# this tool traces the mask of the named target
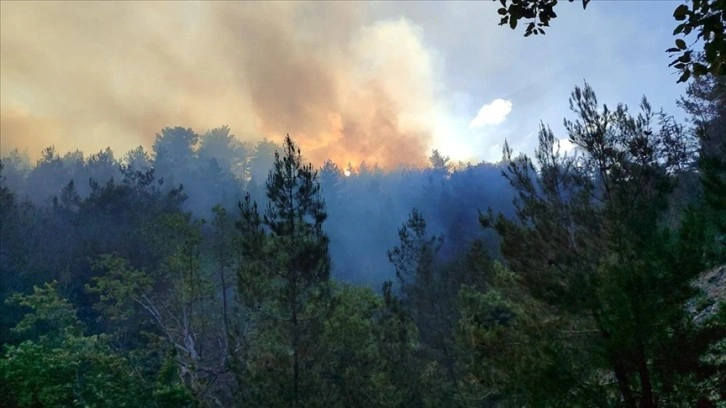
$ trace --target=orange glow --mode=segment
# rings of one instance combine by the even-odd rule
[[[199,133],[227,124],[239,138],[254,141],[266,136],[278,142],[288,132],[300,146],[306,159],[319,166],[328,158],[342,166],[364,162],[384,168],[425,163],[433,140],[431,118],[438,115],[437,74],[419,28],[408,20],[369,21],[364,3],[344,2],[201,2],[0,2],[0,155],[18,147],[36,159],[42,148],[54,144],[59,151],[80,149],[89,154],[110,146],[118,156],[140,145],[150,149],[156,134],[166,126],[189,126]]]

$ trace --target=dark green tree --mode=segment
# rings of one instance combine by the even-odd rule
[[[258,312],[258,327],[262,341],[258,343],[257,374],[270,369],[272,374],[264,380],[277,389],[260,390],[258,404],[279,404],[296,407],[309,403],[313,398],[315,385],[310,382],[312,370],[321,352],[317,341],[331,306],[331,296],[329,287],[330,271],[330,259],[328,253],[328,238],[322,227],[326,219],[325,204],[321,197],[317,174],[310,164],[305,165],[300,151],[288,135],[284,142],[282,155],[276,151],[273,170],[269,174],[266,186],[266,195],[269,203],[262,218],[249,195],[241,205],[242,219],[238,224],[241,231],[241,257],[238,279],[239,292],[244,302]],[[281,376],[287,376],[288,382],[280,381]]]
[[[381,371],[384,377],[390,381],[390,385],[388,392],[380,392],[379,400],[390,406],[423,406],[424,390],[422,389],[421,376],[423,366],[416,354],[420,348],[417,328],[411,317],[411,313],[394,292],[392,281],[385,281],[382,287],[382,304],[374,321],[379,331],[377,339]]]
[[[434,405],[451,405],[458,378],[456,372],[456,359],[453,342],[453,332],[458,318],[456,301],[461,282],[456,279],[458,269],[442,267],[436,255],[442,246],[443,236],[428,236],[425,218],[417,209],[413,209],[408,219],[399,230],[400,244],[388,252],[389,259],[394,265],[401,294],[401,304],[410,315],[418,330],[419,338],[422,344],[421,357],[424,361],[424,366],[428,365],[427,378],[436,391],[430,394],[429,402]]]
[[[136,365],[132,359],[114,349],[109,335],[87,335],[83,324],[77,319],[75,308],[57,293],[55,283],[34,288],[32,295],[14,295],[8,300],[30,310],[13,330],[26,338],[23,342],[12,346],[6,346],[0,362],[0,391],[3,395],[0,406],[37,407],[100,406],[118,407],[143,406],[155,407],[166,406],[190,406],[191,401],[180,383],[172,379],[168,381],[160,377],[158,383],[154,378],[143,375],[145,368]]]
[[[613,394],[627,407],[654,407],[668,400],[671,392],[687,393],[684,388],[674,391],[665,386],[683,375],[668,365],[668,357],[683,352],[674,333],[688,332],[691,328],[683,304],[696,293],[690,284],[706,267],[705,236],[698,217],[684,215],[680,227],[672,229],[664,220],[676,174],[687,167],[682,153],[688,137],[665,116],[653,114],[645,98],[641,104],[642,112],[634,118],[622,104],[612,111],[606,106],[599,107],[593,90],[587,84],[582,88],[576,87],[570,100],[571,109],[580,117],[574,121],[564,121],[570,141],[582,149],[582,154],[573,156],[560,155],[555,136],[542,125],[534,162],[524,155],[514,157],[510,149],[505,146],[506,176],[517,192],[515,218],[482,216],[484,226],[493,226],[502,238],[501,250],[509,265],[535,299],[553,307],[557,314],[580,322],[581,327],[591,329],[589,342],[579,344],[591,359],[591,378],[597,378],[607,369],[616,384]],[[656,118],[660,126],[652,126]]]
[[[315,405],[333,407],[395,407],[403,405],[403,395],[407,385],[411,383],[411,376],[406,374],[406,369],[386,359],[388,349],[382,347],[387,338],[386,330],[392,328],[385,324],[381,313],[384,306],[381,298],[368,288],[339,284],[334,287],[336,306],[325,322],[323,333],[319,340],[320,346],[326,350],[319,363],[319,369],[312,373],[315,377],[316,390]],[[408,350],[409,344],[403,344],[399,351],[405,354]],[[405,361],[405,357],[399,354],[397,358]],[[384,346],[393,348],[389,341]],[[396,384],[394,380],[403,380]]]
[[[118,337],[134,336],[140,344],[136,347],[161,354],[171,350],[171,361],[178,377],[196,401],[205,406],[225,405],[232,401],[231,394],[234,390],[227,386],[229,349],[230,331],[225,306],[226,296],[216,285],[216,271],[206,267],[201,256],[201,221],[191,221],[189,214],[163,215],[145,228],[151,243],[162,255],[157,264],[148,264],[143,268],[134,268],[127,260],[115,255],[102,255],[97,262],[97,269],[104,272],[93,279],[93,285],[87,285],[87,291],[100,295],[96,307],[109,322],[114,334]],[[134,326],[147,334],[128,333]]]
[[[715,222],[722,234],[726,236],[726,77],[704,76],[690,83],[686,91],[686,95],[679,100],[679,104],[690,116],[693,130],[698,137],[699,143],[698,161],[700,178],[702,182],[704,198],[714,213]],[[726,247],[726,241],[721,243]]]
[[[457,394],[461,406],[478,407],[485,405],[500,407],[517,407],[526,406],[549,407],[607,406],[608,391],[597,384],[599,379],[590,375],[591,359],[583,346],[590,340],[584,335],[591,329],[581,322],[558,315],[551,306],[533,298],[518,276],[497,262],[487,273],[487,287],[483,289],[472,286],[464,286],[460,292],[460,318],[456,337],[462,368],[465,373]]]

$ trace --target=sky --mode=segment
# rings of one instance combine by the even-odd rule
[[[505,139],[515,151],[533,152],[540,122],[550,125],[558,137],[567,139],[561,121],[570,116],[567,99],[574,86],[589,82],[602,102],[612,105],[622,101],[635,110],[644,94],[654,106],[682,118],[675,102],[683,90],[664,50],[674,43],[672,13],[679,1],[593,0],[583,12],[581,3],[561,2],[546,35],[523,38],[523,30],[498,26],[497,2],[248,2],[30,2],[0,1],[0,156],[16,148],[37,160],[43,148],[53,145],[60,153],[79,149],[89,155],[110,146],[119,156],[140,145],[149,150],[157,133],[166,126],[189,126],[199,133],[227,124],[238,138],[255,142],[264,137],[279,140],[288,132],[301,147],[306,158],[318,165],[328,158],[340,164],[377,163],[384,168],[425,164],[433,148],[457,161],[499,161]]]

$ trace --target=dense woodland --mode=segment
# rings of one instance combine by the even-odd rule
[[[600,105],[588,84],[573,89],[565,135],[555,135],[543,123],[535,156],[516,155],[506,146],[502,163],[454,164],[434,150],[428,167],[384,171],[366,162],[342,169],[331,161],[316,170],[289,136],[280,147],[267,140],[252,144],[239,141],[226,126],[201,135],[181,127],[162,129],[149,153],[140,147],[119,158],[108,149],[86,157],[79,151],[61,155],[50,146],[33,167],[16,152],[2,159],[0,266],[2,270],[0,393],[3,407],[103,406],[511,407],[725,407],[726,399],[726,309],[694,282],[705,272],[726,263],[726,92],[712,76],[691,82],[681,104],[692,120],[685,124],[651,108],[645,98],[638,110]],[[568,137],[578,148],[566,154],[560,152],[556,138]]]
[[[340,169],[332,160],[315,170],[289,135],[280,146],[266,139],[255,144],[239,141],[226,126],[200,134],[182,127],[164,128],[148,153],[142,146],[118,158],[110,148],[87,157],[80,151],[61,154],[49,146],[34,165],[16,151],[0,160],[0,406],[15,407],[229,407],[233,406],[306,407],[726,407],[726,165],[725,2],[694,0],[675,9],[675,36],[696,32],[704,50],[697,54],[679,37],[669,52],[682,82],[692,79],[680,104],[690,118],[686,124],[652,108],[644,97],[638,110],[600,105],[589,84],[573,89],[565,135],[556,135],[542,123],[534,156],[517,155],[505,144],[501,163],[455,164],[433,150],[428,167],[383,170],[368,162]],[[516,29],[518,21],[526,21],[525,36],[542,34],[555,15],[556,0],[500,0],[501,24]],[[561,153],[557,139],[567,137],[577,149]]]

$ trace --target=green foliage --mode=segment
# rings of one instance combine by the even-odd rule
[[[575,343],[562,338],[553,338],[546,346],[558,356],[589,361],[577,378],[593,379],[606,371],[617,380],[609,391],[604,381],[595,382],[595,387],[605,387],[605,395],[619,395],[624,406],[653,407],[669,393],[662,385],[676,381],[671,367],[655,363],[681,352],[675,334],[690,331],[683,304],[696,293],[689,284],[706,266],[706,239],[701,219],[693,214],[684,216],[680,227],[673,231],[663,223],[675,175],[686,163],[682,145],[688,141],[678,127],[668,126],[668,118],[660,118],[661,129],[651,127],[653,115],[646,100],[641,103],[642,113],[633,118],[621,104],[612,112],[605,106],[600,110],[594,93],[587,83],[584,88],[574,88],[570,104],[579,119],[565,122],[571,142],[583,149],[580,156],[561,156],[550,129],[541,128],[535,164],[526,156],[513,157],[510,149],[505,146],[506,176],[518,192],[516,217],[512,219],[490,214],[481,218],[485,226],[493,226],[502,237],[502,254],[533,298],[553,308],[554,314],[591,330],[587,336]],[[590,395],[592,387],[585,387],[582,395]],[[572,376],[574,371],[567,369],[561,372]],[[566,376],[559,381],[569,382]]]
[[[255,332],[252,344],[254,358],[246,369],[253,388],[248,393],[249,403],[260,405],[287,405],[296,406],[314,400],[314,385],[312,378],[323,352],[317,343],[326,318],[332,310],[331,296],[329,287],[330,267],[327,235],[323,232],[322,225],[326,218],[317,175],[310,164],[304,166],[300,151],[289,136],[285,140],[282,156],[276,152],[274,166],[268,177],[266,192],[269,203],[263,217],[248,194],[240,207],[242,218],[239,222],[241,262],[237,273],[238,289],[243,302],[252,309]],[[290,381],[279,381],[287,377]]]
[[[461,387],[467,387],[462,382],[465,370],[460,361],[469,352],[457,349],[454,339],[454,335],[462,306],[459,293],[463,286],[475,290],[482,290],[490,272],[492,262],[479,242],[475,244],[463,259],[445,264],[440,261],[437,256],[443,242],[443,236],[428,236],[426,222],[423,216],[417,209],[413,209],[408,219],[399,230],[399,244],[387,253],[394,266],[400,289],[400,299],[393,295],[390,284],[384,285],[384,300],[398,318],[397,323],[405,328],[407,324],[414,324],[416,330],[406,335],[418,341],[405,370],[417,373],[418,383],[412,390],[412,397],[420,399],[416,403],[425,406],[465,406],[469,403],[463,399]],[[391,324],[397,320],[388,320]]]
[[[71,304],[65,299],[59,296],[56,290],[56,282],[47,283],[42,287],[33,287],[33,295],[25,295],[15,294],[7,299],[5,303],[14,304],[34,311],[25,315],[11,331],[27,335],[33,335],[33,331],[39,326],[43,332],[54,334],[60,338],[71,336],[78,336],[84,329],[76,317],[76,312]]]
[[[456,380],[454,352],[451,337],[456,319],[456,294],[458,290],[458,282],[454,279],[448,279],[447,272],[456,272],[450,269],[441,268],[437,263],[437,255],[443,240],[442,236],[427,236],[426,222],[419,210],[413,209],[408,219],[399,230],[400,244],[388,252],[389,259],[395,267],[402,297],[401,304],[416,325],[422,346],[423,359],[431,364],[420,363],[424,370],[424,379],[437,388],[440,400],[431,403],[435,405],[450,404],[449,398]]]
[[[722,77],[704,76],[690,83],[684,96],[677,103],[689,114],[693,126],[693,130],[698,137],[699,143],[699,176],[701,180],[705,202],[703,210],[709,214],[715,226],[720,230],[721,240],[722,262],[726,260],[723,256],[726,251],[726,199],[726,83]]]
[[[113,349],[107,336],[88,336],[83,334],[82,325],[77,319],[72,305],[58,295],[54,284],[46,284],[43,288],[35,287],[32,295],[15,295],[9,300],[32,310],[21,321],[14,330],[33,337],[16,345],[6,346],[0,364],[1,390],[7,404],[22,407],[43,406],[47,407],[96,406],[129,407],[144,406],[166,406],[156,396],[164,394],[163,390],[152,387],[139,373],[130,360]],[[180,406],[188,405],[188,399],[181,392],[175,402]],[[164,386],[170,389],[180,390],[171,383]]]
[[[682,4],[677,7],[673,14],[674,19],[680,22],[673,31],[673,35],[680,35],[687,36],[693,31],[697,32],[696,41],[703,41],[702,62],[695,58],[693,51],[688,49],[686,42],[680,38],[675,40],[675,47],[669,48],[666,52],[677,55],[669,65],[678,69],[682,74],[677,82],[685,82],[692,76],[702,76],[708,74],[715,76],[726,76],[726,65],[723,61],[726,57],[726,0],[693,0],[690,5]]]
[[[222,321],[223,313],[214,294],[214,285],[207,270],[203,268],[200,260],[201,222],[191,221],[186,214],[162,215],[149,228],[150,239],[164,256],[153,269],[139,270],[132,267],[127,260],[114,255],[101,255],[95,266],[106,273],[93,279],[94,284],[87,287],[87,291],[100,295],[96,307],[115,324],[136,321],[149,323],[153,334],[150,338],[156,337],[161,341],[147,341],[145,347],[160,353],[168,349],[175,350],[172,359],[176,367],[178,375],[189,392],[201,403],[207,399],[216,400],[230,398],[228,394],[215,388],[226,371],[226,363],[229,352],[228,348],[219,348],[219,344],[228,344],[229,334]],[[116,336],[123,337],[129,333],[120,332]]]
[[[381,369],[383,374],[393,386],[387,387],[388,391],[385,396],[390,406],[419,406],[423,404],[422,398],[423,391],[420,377],[422,368],[419,360],[416,355],[420,348],[420,344],[418,340],[418,330],[406,308],[398,297],[394,294],[392,282],[388,281],[383,284],[382,306],[376,319],[376,324],[380,331],[378,337],[378,348],[381,360]]]
[[[392,382],[390,368],[382,360],[380,344],[384,329],[379,323],[378,318],[383,305],[380,298],[369,289],[342,285],[335,290],[336,306],[332,314],[326,319],[320,345],[325,352],[319,364],[319,369],[314,374],[317,393],[316,402],[319,406],[338,406],[342,407],[359,406],[392,407],[400,405],[400,391]]]
[[[77,182],[68,182],[49,208],[22,204],[11,191],[0,184],[2,296],[11,298],[2,308],[4,348],[0,364],[0,406],[164,406],[583,407],[717,406],[726,400],[725,315],[718,283],[722,268],[700,273],[723,263],[722,151],[711,148],[722,144],[723,94],[703,77],[691,84],[688,104],[698,131],[693,135],[643,100],[640,115],[631,115],[625,106],[600,107],[591,87],[576,88],[569,103],[579,118],[564,122],[571,141],[580,148],[574,156],[560,154],[554,133],[542,125],[535,157],[515,156],[507,145],[504,164],[452,173],[448,159],[433,151],[430,168],[416,174],[424,183],[423,211],[413,209],[388,254],[398,285],[386,281],[380,295],[366,288],[340,284],[331,279],[329,239],[322,226],[328,219],[317,176],[289,137],[271,165],[262,212],[250,192],[239,205],[239,218],[231,217],[223,204],[213,208],[211,224],[180,211],[182,188],[163,193],[143,150],[135,151],[136,166],[122,167],[123,183],[91,182],[85,199]],[[498,242],[486,236],[469,247],[472,218],[464,213],[479,196],[465,196],[480,177],[506,167],[506,179],[517,192],[514,217],[480,213],[482,223],[500,233],[504,263],[494,262],[487,250]],[[236,144],[226,127],[205,135],[200,149],[193,131],[167,128],[157,140],[155,160],[173,170],[184,161],[233,148],[246,155],[247,147]],[[352,183],[331,161],[321,170],[334,200],[364,206],[344,194]],[[252,157],[225,156],[240,178],[248,177],[249,161],[273,160],[270,142],[261,142]],[[384,180],[378,170],[362,163],[358,174],[367,194],[377,194]],[[42,163],[48,170],[61,171],[66,161],[84,161],[79,152],[61,157],[48,148]],[[31,295],[8,294],[59,275],[61,283],[36,287]],[[429,233],[424,211],[446,230],[447,238]],[[105,169],[113,158],[109,150],[92,158]],[[704,187],[678,188],[701,177]],[[538,7],[536,2],[514,2],[520,7]],[[519,11],[520,15],[538,17],[542,12]],[[361,231],[348,221],[349,235]],[[210,175],[221,174],[210,160]],[[393,202],[378,202],[386,211]],[[349,220],[349,211],[336,215]]]
[[[400,245],[395,247],[388,252],[389,259],[395,267],[398,280],[402,291],[407,297],[412,298],[423,296],[422,291],[434,289],[437,277],[435,271],[435,258],[443,240],[441,236],[426,237],[426,223],[424,217],[417,209],[413,209],[407,221],[399,230]],[[433,294],[428,292],[426,301],[431,302]]]
[[[494,406],[607,406],[608,394],[598,382],[598,375],[589,370],[596,363],[582,348],[586,347],[591,328],[587,323],[559,313],[550,306],[533,298],[519,276],[500,264],[496,264],[490,283],[490,288],[483,292],[471,287],[463,287],[461,293],[461,318],[457,332],[457,344],[465,358],[462,362],[468,373],[464,381],[460,397],[465,406],[479,406],[476,402],[485,401]]]

